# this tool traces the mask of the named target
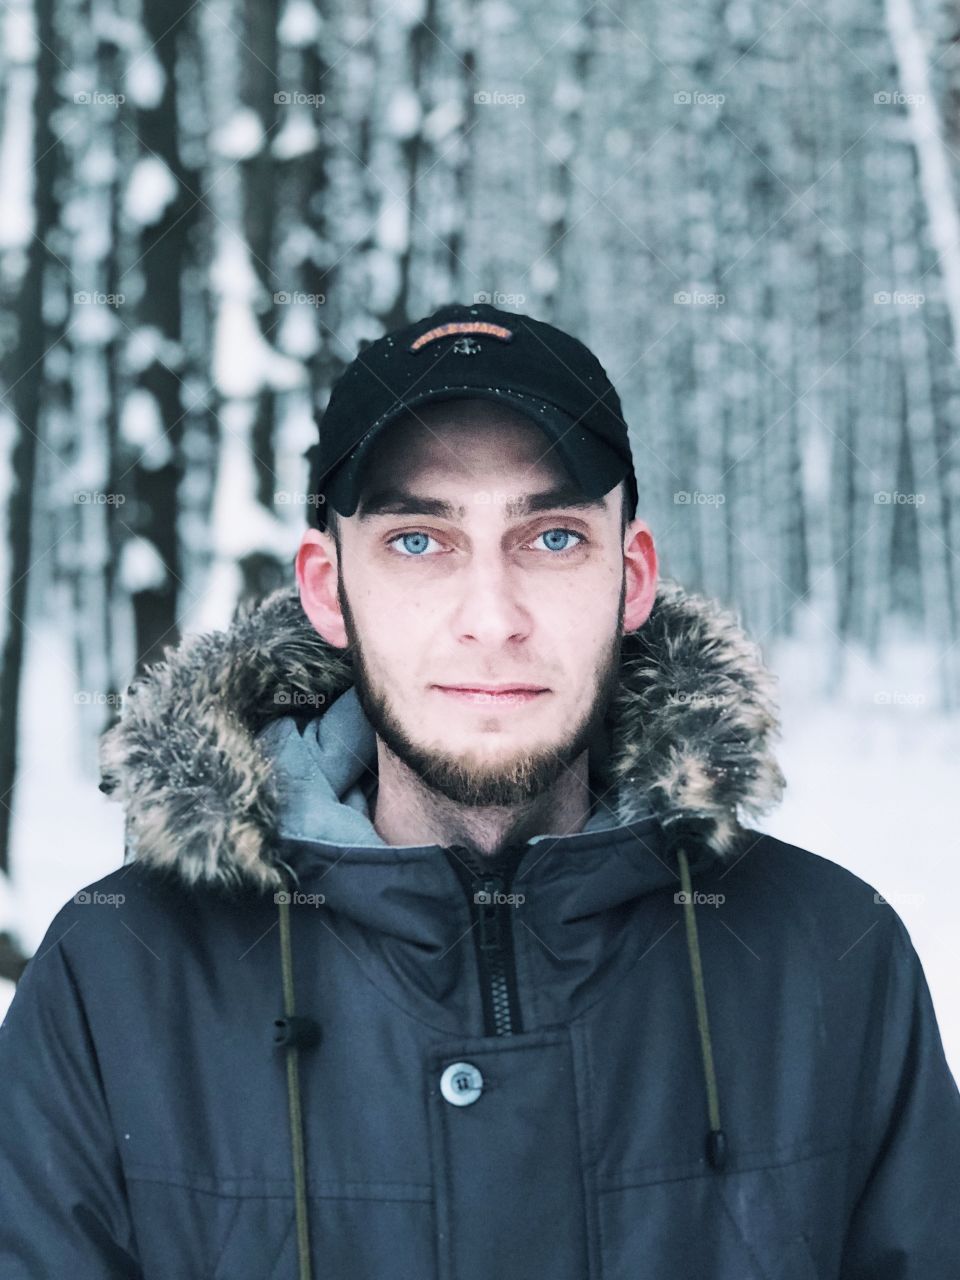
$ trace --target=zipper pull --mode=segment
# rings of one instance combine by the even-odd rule
[[[501,877],[489,876],[474,882],[474,903],[477,909],[479,929],[479,946],[485,950],[495,950],[501,945],[500,916],[499,906],[495,896],[503,892],[503,881]]]

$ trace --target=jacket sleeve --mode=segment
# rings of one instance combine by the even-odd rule
[[[947,1063],[922,963],[899,916],[894,912],[894,933],[882,1022],[874,1043],[879,1047],[874,1061],[867,1061],[863,1078],[871,1082],[874,1105],[865,1093],[865,1122],[870,1139],[868,1173],[849,1221],[840,1280],[958,1280],[960,1271],[960,1139],[960,1093]]]
[[[71,1280],[141,1280],[119,1158],[83,1002],[63,942],[69,932],[68,911],[62,910],[52,923],[36,955],[27,964],[0,1030],[0,1274],[6,1280],[67,1277]]]

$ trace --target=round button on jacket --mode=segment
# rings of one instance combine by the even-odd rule
[[[457,1062],[447,1066],[441,1076],[440,1087],[442,1095],[447,1102],[458,1107],[472,1104],[480,1097],[483,1087],[483,1077],[478,1068],[472,1064],[464,1062]]]

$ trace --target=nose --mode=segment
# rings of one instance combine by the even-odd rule
[[[459,601],[453,621],[457,639],[473,639],[486,647],[496,648],[507,641],[524,638],[530,631],[530,615],[522,600],[522,581],[518,570],[505,562],[501,552],[495,550],[488,553],[474,552],[458,580]]]

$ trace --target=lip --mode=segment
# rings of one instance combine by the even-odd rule
[[[548,691],[545,687],[527,683],[517,683],[494,685],[481,682],[472,682],[468,685],[446,686],[437,685],[433,687],[448,691],[472,691],[499,694],[513,692],[543,692]]]
[[[550,691],[544,687],[526,684],[492,686],[483,684],[466,686],[449,686],[433,685],[435,689],[447,696],[470,702],[502,705],[527,703]]]

